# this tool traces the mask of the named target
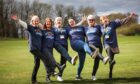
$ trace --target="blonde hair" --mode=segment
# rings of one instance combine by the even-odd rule
[[[32,21],[36,20],[34,19],[38,19],[40,18],[36,15],[34,15],[31,17],[30,24],[32,24]]]
[[[56,17],[55,20],[55,24],[57,20],[62,20],[62,17]]]
[[[108,18],[108,16],[100,16],[100,20],[103,20],[104,18]]]
[[[62,17],[56,17],[54,22],[54,26],[57,27],[56,24],[57,20],[61,20],[62,22]]]
[[[88,14],[87,20],[91,19],[95,19],[95,16],[90,14],[89,16]]]

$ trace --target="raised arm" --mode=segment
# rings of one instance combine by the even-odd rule
[[[85,22],[87,17],[85,16],[83,16],[81,21],[80,22],[76,24],[76,26],[80,26],[81,25]]]
[[[18,23],[25,29],[27,29],[27,23],[19,19]]]
[[[11,15],[11,19],[16,21],[25,29],[27,29],[27,23],[18,18],[17,15]]]
[[[136,16],[136,14],[135,13],[131,13],[129,16],[121,20],[121,24],[125,24],[132,18]]]

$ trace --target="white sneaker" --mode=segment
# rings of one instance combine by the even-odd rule
[[[97,80],[96,77],[97,76],[92,76],[92,80],[95,80],[93,81]]]
[[[57,77],[58,82],[59,81],[63,81],[62,77],[58,76]]]
[[[76,56],[71,59],[71,64],[74,65],[75,65],[78,58],[78,56]]]
[[[103,59],[103,63],[106,64],[109,60],[109,56],[108,56]]]

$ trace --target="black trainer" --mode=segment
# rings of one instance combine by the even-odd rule
[[[82,80],[83,78],[81,76],[77,75],[76,76],[75,80]]]
[[[109,73],[109,79],[112,80],[112,73]]]

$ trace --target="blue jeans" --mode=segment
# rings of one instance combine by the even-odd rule
[[[79,40],[76,41],[71,43],[71,46],[73,49],[74,50],[78,53],[79,57],[79,63],[77,73],[77,75],[81,76],[80,75],[84,66],[86,54],[87,52],[90,56],[92,53],[92,52],[88,45],[88,44],[83,41]]]
[[[79,57],[79,63],[77,71],[77,75],[81,76],[80,75],[83,69],[85,61],[86,55],[87,54],[83,51],[79,51],[78,53]]]
[[[77,40],[73,42],[71,42],[71,45],[73,49],[74,50],[78,52],[79,51],[83,51],[89,54],[90,55],[92,55],[92,52],[90,48],[87,43],[81,40]]]
[[[68,50],[67,47],[64,47],[63,45],[56,43],[54,44],[54,47],[61,54],[61,57],[63,57],[71,63],[71,60],[72,58],[70,57],[70,55],[68,54]],[[63,59],[63,58],[62,58]],[[61,63],[62,63],[62,62]],[[64,62],[63,62],[64,63]]]

